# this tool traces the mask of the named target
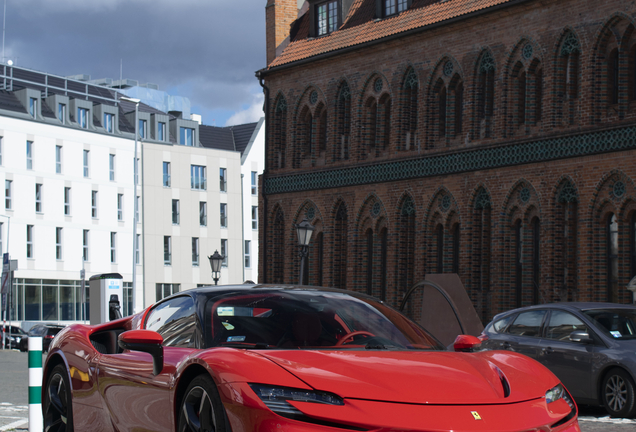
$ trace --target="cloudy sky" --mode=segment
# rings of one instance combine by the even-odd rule
[[[5,57],[12,60],[19,66],[63,76],[88,73],[92,79],[103,78],[119,79],[121,58],[123,62],[123,78],[158,84],[160,89],[172,94],[188,97],[192,104],[192,112],[202,114],[204,124],[220,126],[254,121],[262,116],[262,91],[253,72],[265,66],[265,0],[6,0],[6,20]],[[0,0],[0,13],[4,0]]]

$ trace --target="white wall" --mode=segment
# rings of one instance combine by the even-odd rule
[[[3,199],[0,214],[11,217],[9,252],[12,259],[18,259],[18,269],[15,273],[16,278],[79,280],[82,266],[82,234],[84,229],[90,230],[89,261],[85,263],[86,279],[95,274],[114,272],[121,273],[125,281],[132,282],[133,161],[134,141],[130,139],[44,123],[0,116],[0,135],[2,139],[2,165],[0,169],[0,180],[4,186],[4,179],[12,180],[13,201],[11,210],[6,210]],[[26,225],[34,225],[34,257],[26,259]],[[63,228],[63,255],[61,261],[55,258],[55,227]],[[35,212],[35,183],[43,184],[43,210],[40,214]],[[34,141],[33,170],[26,170],[26,140]],[[110,261],[110,232],[117,232],[117,260],[113,265]],[[64,187],[71,187],[71,216],[64,216]],[[90,178],[83,178],[83,150],[90,150]],[[91,190],[98,190],[98,218],[91,218]],[[117,193],[124,193],[124,221],[117,221]],[[109,181],[109,154],[116,154],[116,181]],[[55,145],[62,145],[62,173],[56,173]],[[6,251],[6,218],[0,218],[3,225],[3,246]]]
[[[258,283],[258,250],[259,246],[258,237],[258,229],[252,229],[252,206],[258,207],[258,177],[263,173],[264,152],[265,122],[259,122],[259,128],[255,131],[256,135],[251,147],[243,154],[243,163],[241,169],[243,177],[243,198],[244,220],[243,230],[245,240],[250,240],[251,244],[250,268],[244,268],[244,279]],[[251,189],[251,171],[257,172],[257,193],[252,196]]]
[[[212,255],[217,248],[221,252],[221,238],[228,239],[229,245],[228,267],[222,268],[219,284],[242,283],[242,255],[240,165],[240,153],[197,147],[143,143],[143,207],[145,211],[144,228],[144,263],[145,275],[144,304],[149,305],[156,301],[156,283],[181,284],[181,291],[193,288],[200,284],[214,285],[207,256]],[[191,190],[190,165],[201,165],[207,167],[207,191]],[[172,236],[172,265],[164,265],[163,246],[164,236]],[[199,225],[199,205],[201,201],[207,202],[208,210],[207,228]],[[180,225],[172,225],[172,199],[178,199],[180,203]],[[171,163],[171,187],[163,187],[163,161]],[[228,204],[228,228],[220,228],[220,202]],[[192,237],[199,237],[199,266],[192,264]],[[220,192],[219,170],[222,166],[227,169],[227,192]]]

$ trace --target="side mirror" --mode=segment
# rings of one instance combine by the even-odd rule
[[[157,375],[163,370],[163,337],[156,332],[149,330],[132,330],[121,333],[118,338],[118,344],[120,348],[127,350],[145,352],[151,354],[153,361],[153,375]]]
[[[585,343],[588,344],[593,343],[593,340],[586,331],[581,330],[577,330],[570,333],[569,338],[570,341],[575,342]]]
[[[479,347],[482,341],[478,338],[474,336],[470,335],[458,335],[454,343],[453,347],[456,352],[473,352],[474,348]]]

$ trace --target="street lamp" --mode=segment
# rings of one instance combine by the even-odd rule
[[[208,256],[212,270],[213,278],[215,285],[218,285],[218,281],[219,279],[221,266],[223,261],[225,257],[219,254],[217,249],[212,256]]]
[[[307,264],[306,264],[308,253],[308,247],[315,227],[305,218],[300,224],[295,225],[297,233],[298,239],[298,243],[300,247],[300,253],[299,255],[301,259],[300,265],[299,280],[299,285],[305,284],[306,276],[307,268],[306,270]]]
[[[125,96],[120,96],[120,100],[130,102],[135,104],[135,127],[134,160],[134,181],[133,200],[134,204],[133,221],[133,239],[132,262],[132,305],[133,313],[137,313],[136,288],[136,252],[138,248],[137,239],[137,218],[138,210],[137,195],[138,173],[137,153],[138,141],[138,130],[139,126],[138,115],[138,110],[140,99],[132,98]]]

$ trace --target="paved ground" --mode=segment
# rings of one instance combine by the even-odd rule
[[[20,432],[28,430],[28,374],[27,353],[22,353],[18,351],[0,351],[0,432],[15,431]],[[583,432],[636,432],[636,420],[610,419],[601,408],[580,407],[580,424]]]

